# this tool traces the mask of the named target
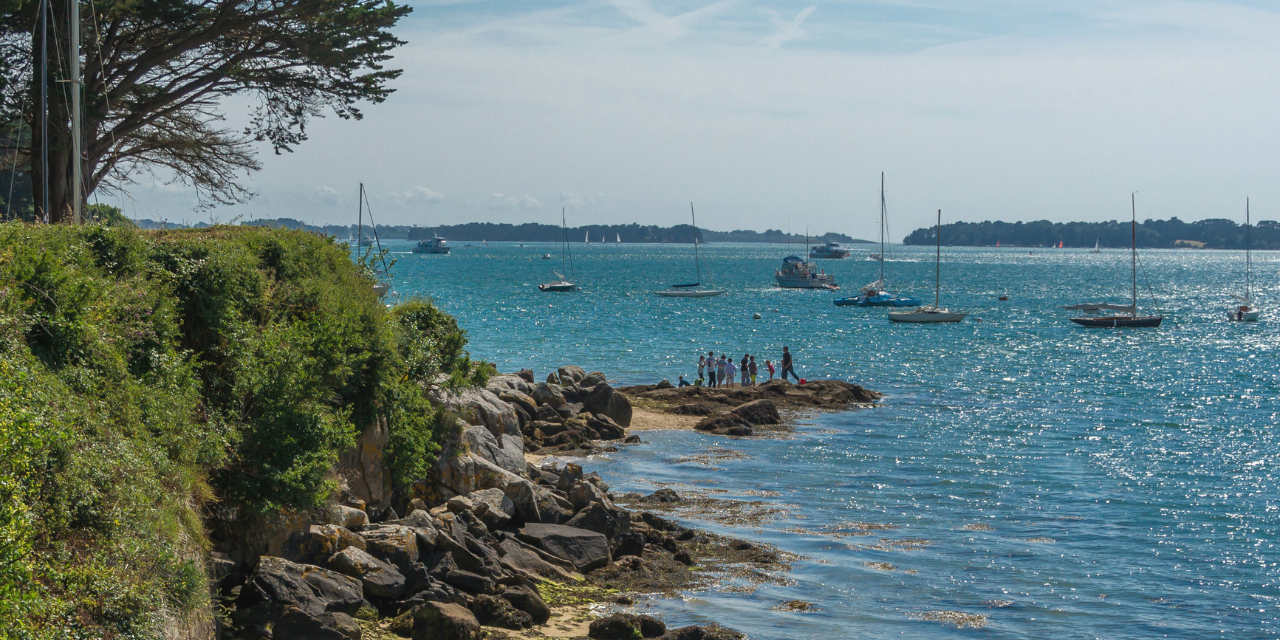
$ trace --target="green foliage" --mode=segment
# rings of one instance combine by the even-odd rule
[[[445,439],[456,433],[456,419],[426,399],[424,384],[441,382],[456,387],[486,382],[494,368],[468,358],[465,334],[450,317],[423,300],[389,311],[375,298],[370,278],[333,241],[310,234],[253,227],[146,232],[123,226],[52,226],[0,225],[0,637],[158,637],[167,617],[209,605],[202,555],[207,545],[203,513],[236,513],[238,521],[319,506],[330,497],[334,465],[359,432],[380,420],[389,426],[388,462],[395,483],[405,485],[427,474]]]
[[[121,226],[131,228],[135,227],[134,223],[125,216],[120,208],[111,205],[100,203],[88,204],[84,209],[84,220],[88,222],[100,224],[108,226]]]
[[[942,225],[942,244],[954,246],[995,246],[998,242],[1003,246],[1039,247],[1045,246],[1084,247],[1128,248],[1134,240],[1134,230],[1129,220],[1090,223],[1086,222],[1054,223],[1044,220],[1029,222],[959,222]],[[1210,219],[1187,223],[1175,217],[1168,220],[1146,220],[1136,225],[1136,243],[1139,248],[1174,248],[1180,246],[1195,246],[1186,242],[1203,243],[1205,249],[1244,249],[1246,245],[1246,227],[1228,219]],[[1253,249],[1280,249],[1280,223],[1265,219],[1248,229],[1249,242]],[[934,226],[915,230],[903,240],[905,245],[935,245],[936,239]]]

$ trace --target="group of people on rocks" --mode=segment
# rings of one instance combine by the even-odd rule
[[[735,376],[740,380],[739,384],[743,387],[757,385],[759,371],[755,356],[748,353],[743,355],[740,361],[735,364],[734,358],[723,353],[717,357],[714,351],[709,351],[706,356],[699,355],[697,371],[697,379],[692,385],[714,387],[734,387]],[[795,373],[792,357],[788,347],[784,345],[782,358],[776,369],[773,361],[765,360],[763,365],[769,380],[773,380],[775,373],[780,373],[780,378],[786,380],[789,373],[797,382],[802,381]],[[682,374],[679,386],[691,386]]]

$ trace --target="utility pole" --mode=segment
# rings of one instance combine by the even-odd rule
[[[79,225],[82,221],[82,204],[83,200],[82,183],[81,96],[82,89],[80,59],[80,25],[79,0],[69,0],[69,47],[72,123],[72,178],[71,191],[73,218],[74,224]]]

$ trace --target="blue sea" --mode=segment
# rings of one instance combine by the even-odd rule
[[[579,293],[549,294],[535,289],[560,267],[558,245],[456,243],[452,256],[394,254],[395,289],[403,296],[429,296],[467,328],[471,353],[507,371],[530,367],[541,377],[563,363],[604,371],[616,383],[650,383],[695,374],[697,356],[710,350],[777,360],[789,345],[801,377],[846,379],[887,394],[880,408],[808,416],[789,439],[729,439],[688,432],[645,432],[645,444],[588,460],[619,491],[651,491],[661,485],[718,498],[760,501],[779,509],[746,529],[708,521],[695,526],[767,542],[799,556],[782,582],[754,589],[713,590],[647,603],[673,625],[717,621],[759,638],[1206,638],[1270,638],[1280,635],[1280,489],[1276,427],[1280,393],[1280,312],[1275,303],[1280,253],[1255,252],[1255,300],[1266,312],[1258,324],[1229,323],[1224,316],[1243,286],[1244,253],[1213,251],[1147,251],[1140,253],[1139,302],[1145,312],[1154,304],[1167,318],[1160,329],[1102,330],[1074,326],[1062,304],[1129,300],[1129,251],[942,248],[942,305],[972,313],[961,325],[891,325],[883,309],[837,308],[831,302],[876,279],[880,264],[866,260],[870,245],[849,260],[820,262],[844,288],[842,292],[780,290],[771,275],[783,257],[804,247],[748,244],[703,245],[704,278],[729,292],[717,298],[667,299],[651,291],[693,278],[692,245],[572,245]],[[887,265],[890,289],[933,300],[934,247],[896,247]],[[957,628],[936,611],[985,616],[984,626]],[[791,599],[811,602],[818,610],[804,613],[771,610]],[[391,251],[408,252],[409,242],[391,242]]]

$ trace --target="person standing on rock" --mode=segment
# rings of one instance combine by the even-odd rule
[[[752,387],[757,386],[757,365],[754,356],[750,356],[749,369],[750,383]]]
[[[725,377],[728,381],[728,385],[731,389],[732,387],[736,370],[733,360],[730,359],[725,362]]]
[[[704,372],[706,364],[706,360],[705,357],[700,355],[697,370],[697,374],[698,386],[702,385],[704,381]]]
[[[783,346],[783,354],[781,362],[781,373],[780,378],[786,381],[788,372],[798,383],[800,379],[798,375],[794,372],[792,356],[787,346]]]
[[[740,382],[742,387],[746,388],[749,378],[749,362],[750,354],[745,354],[739,364],[740,376]]]
[[[716,362],[716,374],[717,382],[716,386],[718,387],[722,385],[724,381],[725,365],[725,357],[723,354]]]
[[[773,364],[770,360],[766,360],[765,364],[767,371],[769,375],[769,381],[772,380],[775,373],[775,368]]]

